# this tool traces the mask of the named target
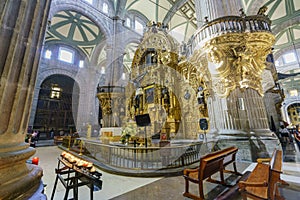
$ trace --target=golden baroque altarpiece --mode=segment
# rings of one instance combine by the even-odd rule
[[[222,98],[226,98],[231,92],[237,88],[244,90],[247,88],[255,89],[262,97],[264,92],[262,88],[262,74],[266,67],[266,58],[271,52],[271,48],[274,42],[274,37],[268,29],[265,15],[247,19],[249,24],[254,24],[250,31],[242,30],[241,25],[237,26],[238,23],[245,23],[245,17],[241,17],[242,21],[240,22],[235,19],[230,23],[227,22],[232,20],[227,17],[210,22],[197,32],[202,38],[201,31],[206,32],[212,30],[209,36],[204,36],[203,43],[201,47],[197,49],[192,49],[192,55],[188,58],[180,54],[179,49],[181,47],[166,31],[166,27],[159,23],[149,23],[142,40],[135,53],[130,74],[130,83],[125,89],[125,112],[122,121],[126,123],[131,120],[137,115],[149,113],[151,120],[151,134],[160,133],[166,133],[170,139],[176,136],[180,138],[194,138],[200,132],[199,123],[200,118],[209,118],[208,113],[207,98],[212,98],[216,95]],[[103,110],[107,112],[109,103],[105,105],[101,103]],[[230,28],[221,26],[226,23],[230,25]],[[197,34],[195,34],[196,41]]]

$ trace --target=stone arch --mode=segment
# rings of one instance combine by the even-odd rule
[[[39,84],[40,87],[36,87],[35,98],[33,98],[37,101],[32,102],[37,104],[33,106],[31,115],[34,119],[32,123],[33,127],[40,130],[44,127],[43,131],[49,130],[53,127],[56,131],[61,130],[76,130],[78,114],[79,104],[80,91],[80,87],[75,79],[66,73],[52,73],[49,75],[44,77]],[[59,93],[52,93],[52,87],[58,83],[59,88],[62,88]],[[55,97],[59,98],[59,101],[53,100],[54,97],[51,95],[58,95]],[[46,132],[47,138],[50,136]],[[51,134],[51,139],[53,136]]]
[[[295,48],[298,49],[300,48],[300,44],[295,44],[295,46],[288,46],[284,48],[282,48],[279,50],[275,52],[273,56],[274,56],[274,60],[276,60],[281,56],[287,52],[293,50],[295,50]]]
[[[127,15],[130,16],[135,16],[133,17],[137,18],[146,24],[147,24],[148,21],[151,21],[151,19],[148,19],[145,15],[138,11],[134,10],[129,10],[128,12],[127,10]]]
[[[140,42],[140,37],[139,37],[136,35],[132,34],[128,34],[128,38],[127,36],[126,38],[123,42],[124,48],[129,44],[132,43],[136,43],[138,46]]]
[[[56,69],[50,68],[46,68],[48,69],[42,70],[40,71],[38,75],[38,77],[36,83],[36,87],[40,87],[44,80],[48,77],[52,75],[54,75],[58,74],[67,76],[73,79],[78,85],[79,86],[85,83],[85,80],[79,76],[77,76],[77,71],[65,70],[67,69],[59,68],[54,68]]]
[[[57,68],[49,67],[51,68],[43,69],[41,68],[38,74],[36,81],[34,94],[31,111],[29,122],[29,125],[33,125],[35,116],[36,115],[36,111],[38,100],[40,89],[43,82],[46,78],[52,75],[64,75],[69,77],[73,79],[76,84],[78,85],[79,91],[79,96],[82,95],[84,95],[85,90],[81,88],[83,87],[82,86],[86,84],[86,82],[81,76],[77,76],[77,71],[73,70],[69,70],[62,68]]]
[[[279,24],[273,28],[272,29],[273,34],[275,34],[275,35],[280,32],[284,30],[289,27],[293,27],[292,26],[300,24],[300,16],[299,16],[292,18],[283,22]]]
[[[300,104],[300,99],[290,99],[286,102],[284,102],[283,111],[285,112],[283,113],[286,118],[286,120],[288,123],[292,123],[291,122],[290,118],[288,114],[288,109],[291,105],[296,104]]]

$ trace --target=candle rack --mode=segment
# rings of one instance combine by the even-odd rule
[[[73,188],[73,199],[78,200],[78,187],[84,186],[88,186],[90,189],[90,199],[93,200],[93,191],[97,191],[102,189],[102,182],[101,178],[102,174],[96,171],[93,163],[85,161],[85,160],[77,158],[68,153],[63,152],[58,159],[58,165],[56,169],[55,168],[56,177],[51,197],[51,200],[53,200],[57,186],[58,180],[62,183],[66,190],[64,200],[68,200],[69,191]]]

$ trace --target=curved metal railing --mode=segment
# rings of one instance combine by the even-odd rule
[[[77,154],[80,150],[81,145],[78,140],[83,141],[84,150],[82,149],[83,154],[92,158],[96,160],[102,164],[108,167],[112,167],[121,169],[140,170],[156,170],[165,169],[178,168],[192,164],[198,162],[200,159],[201,155],[208,153],[210,151],[212,144],[200,142],[185,143],[179,144],[172,144],[171,146],[157,147],[137,147],[127,146],[115,143],[116,144],[104,144],[97,140],[78,139],[75,142],[71,142],[65,141],[65,148],[68,144],[71,145],[69,148],[72,151],[77,150]]]

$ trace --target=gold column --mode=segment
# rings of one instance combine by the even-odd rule
[[[0,32],[0,92],[0,168],[0,199],[26,199],[30,197],[35,193],[41,182],[42,169],[37,166],[30,164],[26,164],[26,160],[35,153],[35,149],[30,148],[28,144],[24,142],[29,116],[39,60],[43,40],[45,31],[50,4],[50,0],[24,1],[19,0],[13,1],[9,0],[5,0],[1,3]]]
[[[103,123],[103,127],[121,127],[124,115],[125,107],[125,93],[123,92],[106,91],[102,92],[98,92],[97,96],[101,106],[102,111]]]

